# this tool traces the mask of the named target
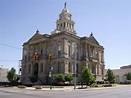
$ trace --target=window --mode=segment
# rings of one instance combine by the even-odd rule
[[[78,49],[76,49],[76,59],[80,58],[78,56]]]
[[[58,49],[58,56],[61,56],[61,46],[59,44]]]
[[[60,62],[58,62],[58,68],[57,72],[60,73]]]
[[[69,61],[68,67],[68,71],[70,74],[71,69],[70,71],[71,65],[70,67],[70,63]]]
[[[28,73],[31,73],[31,65],[29,63],[28,68]]]
[[[93,48],[91,48],[91,53],[90,57],[93,57]]]
[[[97,74],[99,74],[99,65],[97,65]]]
[[[41,63],[40,68],[40,72],[43,72],[43,63]]]
[[[43,54],[43,50],[41,48],[41,56]]]
[[[78,63],[76,66],[76,73],[78,73]]]
[[[68,45],[68,55],[70,58],[70,45]]]
[[[64,29],[65,27],[65,21],[64,23]]]
[[[61,29],[62,27],[62,22],[61,24]]]
[[[61,29],[60,28],[59,23],[57,26],[57,30]]]

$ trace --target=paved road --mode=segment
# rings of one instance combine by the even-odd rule
[[[131,98],[131,86],[126,86],[124,87],[120,87],[107,89],[103,89],[91,90],[92,89],[84,90],[63,90],[57,91],[59,90],[55,91],[54,90],[52,91],[44,91],[28,90],[23,89],[19,90],[21,89],[7,88],[0,88],[0,98]]]

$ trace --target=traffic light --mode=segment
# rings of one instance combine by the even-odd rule
[[[38,60],[38,52],[36,55],[36,60]]]
[[[34,60],[38,60],[38,56],[39,57],[37,52],[36,54],[35,52],[34,59]]]
[[[51,61],[51,55],[49,53],[48,57],[48,61]]]

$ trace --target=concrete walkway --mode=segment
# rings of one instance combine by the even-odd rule
[[[121,87],[121,88],[127,86],[131,86],[131,85],[115,85],[111,87],[91,87],[90,89],[90,87],[82,89],[78,89],[82,86],[77,86],[75,90],[74,87],[75,86],[52,86],[52,89],[50,89],[50,86],[37,86],[39,87],[43,87],[40,89],[36,89],[34,85],[34,87],[28,87],[24,88],[12,87],[15,89],[23,89],[30,90],[34,90],[38,91],[36,90],[40,91],[38,90],[49,91],[66,91],[79,90],[101,90],[114,88]]]

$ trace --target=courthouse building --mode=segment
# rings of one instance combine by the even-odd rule
[[[81,82],[81,74],[84,67],[87,66],[90,68],[97,81],[102,81],[104,78],[104,72],[105,68],[104,59],[104,50],[103,46],[101,46],[95,38],[92,33],[87,38],[86,36],[82,37],[77,36],[77,33],[74,27],[75,22],[73,21],[71,13],[70,13],[66,7],[66,3],[63,9],[59,16],[58,20],[56,22],[56,29],[49,34],[42,34],[37,30],[36,32],[27,42],[23,43],[23,47],[22,66],[21,70],[22,76],[22,83],[25,84],[30,84],[29,77],[33,75],[38,77],[38,83],[40,84],[49,82],[49,75],[51,69],[52,75],[53,74],[74,74],[74,69],[76,69],[77,78],[77,82]],[[76,65],[76,67],[73,66]]]

